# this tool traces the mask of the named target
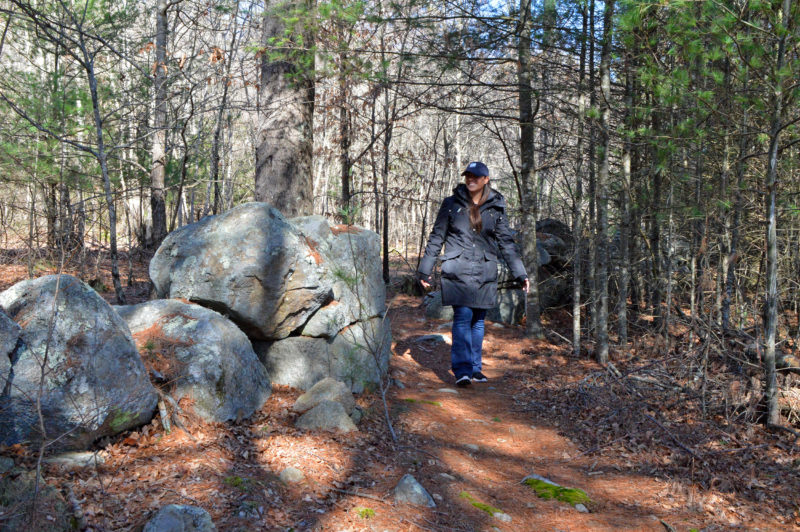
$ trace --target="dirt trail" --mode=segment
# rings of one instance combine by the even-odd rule
[[[442,509],[457,520],[451,523],[456,529],[544,530],[665,530],[660,518],[681,530],[700,524],[703,520],[686,512],[665,511],[659,494],[669,486],[650,478],[624,475],[605,470],[602,461],[582,454],[572,442],[560,435],[556,426],[546,426],[525,412],[518,396],[520,370],[531,367],[531,356],[520,353],[530,345],[518,328],[498,327],[487,322],[484,357],[484,371],[490,382],[457,389],[449,370],[450,333],[447,324],[426,321],[412,301],[397,298],[392,316],[396,347],[392,365],[393,375],[405,388],[393,388],[390,395],[401,429],[414,434],[418,447],[428,452],[426,466],[413,473],[436,497]],[[567,503],[538,498],[528,486],[521,484],[523,478],[534,472],[563,486],[582,489],[590,496],[589,513],[581,513]],[[511,523],[504,523],[475,507],[461,493],[466,491],[476,500],[501,510],[512,517]],[[438,343],[418,340],[424,334],[441,334],[449,343]]]

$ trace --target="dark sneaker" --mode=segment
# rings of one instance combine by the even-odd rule
[[[480,383],[484,383],[488,382],[488,378],[481,372],[477,372],[472,374],[472,380],[475,382]]]
[[[462,376],[457,378],[456,381],[456,385],[462,387],[467,386],[471,384],[471,379],[468,375],[464,375]]]

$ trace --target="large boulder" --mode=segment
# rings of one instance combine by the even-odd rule
[[[369,320],[355,323],[344,329],[334,339],[316,338],[305,336],[296,336],[273,342],[255,342],[254,347],[260,359],[266,367],[273,382],[306,390],[326,377],[331,377],[346,384],[353,393],[361,393],[365,388],[376,385],[388,369],[388,363],[391,352],[391,333],[388,322],[382,318],[374,318]]]
[[[11,320],[0,307],[0,358],[7,358],[12,356],[17,345],[21,332],[21,328],[12,320]]]
[[[52,275],[18,283],[0,294],[0,306],[21,328],[21,344],[17,348],[14,358],[0,357],[0,376],[9,383],[0,399],[0,444],[41,440],[37,410],[37,399],[41,386],[40,407],[43,418],[46,438],[54,441],[53,449],[80,449],[88,447],[94,440],[143,424],[151,419],[157,404],[157,394],[150,382],[127,326],[120,316],[90,287],[76,278],[68,275]]]
[[[302,329],[302,335],[307,336],[332,338],[348,325],[383,315],[385,311],[385,286],[383,280],[380,253],[380,239],[377,233],[353,226],[329,226],[325,218],[320,216],[292,218],[291,223],[306,237],[306,241],[321,253],[324,259],[318,266],[320,277],[333,286],[333,299],[314,314]]]
[[[314,313],[333,300],[333,282],[322,275],[320,268],[323,258],[310,242],[275,209],[264,203],[246,203],[219,215],[208,217],[170,233],[158,249],[150,264],[150,275],[159,298],[182,298],[222,312],[235,322],[252,338],[271,340],[285,338],[304,326]]]
[[[115,307],[120,316],[126,321],[145,363],[159,374],[175,399],[190,397],[195,414],[208,421],[225,421],[246,418],[263,405],[271,393],[271,384],[266,370],[255,354],[248,338],[234,323],[218,313],[195,304],[174,300],[155,300],[136,305]]]

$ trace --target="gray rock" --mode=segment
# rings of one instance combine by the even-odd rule
[[[247,203],[236,207],[220,215],[208,217],[170,233],[163,242],[150,263],[150,275],[159,298],[183,298],[223,312],[253,338],[272,340],[284,338],[305,324],[314,313],[333,299],[333,282],[321,276],[320,266],[324,260],[312,244],[275,209],[264,203]]]
[[[306,430],[324,430],[344,432],[349,432],[358,430],[350,417],[349,417],[340,403],[332,401],[322,401],[321,403],[304,414],[296,421],[295,427]]]
[[[292,467],[287,467],[281,472],[279,476],[281,481],[285,484],[293,484],[301,482],[306,479],[303,472],[296,468]]]
[[[440,388],[435,391],[442,393],[456,394],[458,394],[458,391],[450,388]]]
[[[486,318],[491,321],[509,324],[519,324],[526,312],[526,299],[522,290],[514,289],[498,290],[497,305],[488,311]]]
[[[351,413],[355,405],[355,401],[348,386],[341,382],[329,377],[326,377],[314,385],[305,393],[299,397],[293,405],[292,410],[299,413],[305,412],[316,406],[324,400],[329,400],[337,402],[343,405],[345,412]]]
[[[480,447],[478,445],[470,443],[465,443],[467,444],[462,445],[467,449],[473,452],[477,452],[480,451]]]
[[[145,423],[151,419],[157,403],[157,397],[125,322],[94,290],[77,278],[67,275],[52,275],[18,283],[0,294],[0,305],[10,318],[22,326],[21,342],[13,361],[6,357],[0,357],[0,374],[9,384],[0,409],[0,443],[7,445],[27,441],[39,441],[41,437],[35,401],[42,376],[41,361],[46,360],[47,367],[40,404],[48,439],[59,438],[53,447],[58,450],[87,448],[93,441]]]
[[[46,463],[60,466],[66,469],[77,469],[97,466],[105,463],[105,455],[101,453],[86,451],[82,452],[70,452],[52,456],[43,460]]]
[[[36,496],[36,506],[37,512],[31,515],[30,510],[34,497],[36,482],[35,471],[27,471],[20,468],[16,468],[0,477],[0,515],[2,519],[0,523],[0,531],[5,532],[30,531],[65,532],[75,530],[71,523],[72,513],[69,506],[60,493],[56,488],[45,483],[43,477],[39,477],[39,490]]]
[[[153,518],[148,521],[142,532],[212,532],[217,530],[208,512],[201,508],[194,506],[188,506],[171,504],[161,508]]]
[[[419,343],[424,343],[441,344],[443,343],[448,344],[450,343],[447,338],[440,334],[429,334],[423,335],[414,340]]]
[[[15,466],[15,462],[11,457],[0,456],[0,475],[3,475],[11,471]]]
[[[270,397],[271,387],[268,373],[257,357],[248,338],[234,323],[218,313],[195,304],[174,300],[154,300],[137,305],[114,307],[127,323],[142,356],[151,366],[162,374],[171,395],[176,399],[192,397],[194,413],[205,420],[221,422],[249,417]]]
[[[391,352],[391,333],[388,322],[381,318],[376,318],[363,322],[359,322],[344,329],[332,340],[302,336],[289,338],[271,343],[263,342],[255,342],[254,347],[259,358],[265,365],[273,382],[307,390],[325,377],[331,377],[345,383],[353,393],[360,393],[368,386],[375,386],[386,373]]]
[[[397,502],[420,506],[431,507],[437,507],[432,497],[418,481],[410,474],[405,474],[394,489],[394,497]]]
[[[311,317],[302,330],[304,336],[332,338],[348,325],[380,316],[385,312],[385,286],[383,281],[380,254],[380,236],[375,232],[353,226],[330,226],[322,215],[292,218],[289,222],[304,235],[308,244],[319,252],[324,259],[319,266],[319,277],[333,286],[333,299]]]
[[[577,503],[575,506],[575,509],[580,513],[588,513],[589,511],[586,506],[581,503]]]
[[[563,487],[547,478],[540,475],[534,473],[534,474],[527,475],[527,476],[522,479],[523,484],[526,480],[531,479],[538,480],[554,486],[561,487]]]
[[[425,305],[425,314],[427,318],[452,321],[454,315],[453,312],[452,306],[443,306],[442,304],[441,291],[437,290],[426,294],[423,304]]]
[[[350,416],[353,421],[354,424],[357,425],[360,423],[363,418],[364,414],[364,412],[360,407],[356,406],[351,413]]]
[[[389,322],[384,318],[379,317],[353,324],[340,332],[330,345],[330,360],[331,376],[349,385],[351,390],[355,393],[361,393],[368,387],[373,387],[378,384],[388,370],[392,340]]]
[[[16,346],[21,333],[21,328],[12,320],[6,315],[2,308],[0,308],[0,358],[7,358],[11,356]],[[0,380],[0,388],[5,383]]]
[[[501,512],[497,512],[492,514],[494,518],[502,522],[506,522],[507,523],[512,521],[512,517],[509,515],[505,513]]]
[[[330,375],[329,352],[329,341],[323,338],[300,337],[288,338],[274,342],[253,342],[254,349],[259,359],[265,366],[273,383],[291,386],[304,390],[308,390],[317,382]]]

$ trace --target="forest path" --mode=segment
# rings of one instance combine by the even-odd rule
[[[483,360],[488,382],[457,389],[450,371],[450,324],[426,319],[415,298],[396,296],[391,314],[395,355],[392,359],[392,377],[404,387],[391,387],[389,395],[398,428],[412,436],[418,449],[424,450],[425,466],[412,474],[436,497],[440,511],[451,515],[453,530],[666,530],[661,520],[678,530],[700,529],[704,520],[702,512],[686,510],[681,503],[663,495],[681,490],[671,483],[651,476],[633,475],[618,464],[597,454],[582,453],[577,445],[561,434],[556,424],[534,417],[521,391],[530,391],[531,384],[524,382],[535,364],[561,364],[564,358],[552,356],[555,351],[566,349],[545,342],[526,339],[520,327],[505,327],[487,322]],[[530,487],[520,483],[525,476],[536,473],[565,487],[582,489],[590,496],[589,513],[581,513],[568,503],[538,498]],[[487,504],[511,516],[512,522],[503,522],[471,504],[464,491],[475,501]],[[441,334],[447,342],[419,339],[432,334]]]

